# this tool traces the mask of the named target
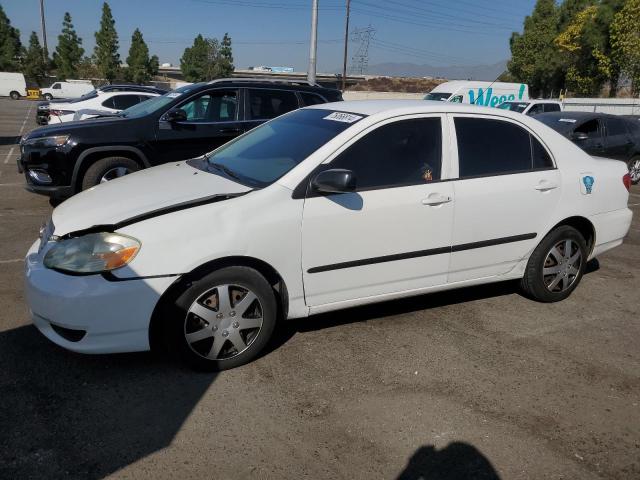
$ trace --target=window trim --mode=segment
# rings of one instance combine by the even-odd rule
[[[510,118],[481,113],[448,113],[451,144],[452,152],[455,152],[452,156],[452,180],[463,180],[503,176],[505,175],[522,174],[534,172],[557,170],[558,169],[555,157],[547,145],[540,136],[524,123]],[[455,118],[481,118],[511,123],[523,129],[540,142],[552,161],[553,167],[538,168],[534,168],[523,170],[517,170],[462,177],[459,174],[459,157],[457,136],[457,132],[455,126]]]
[[[355,193],[396,188],[405,188],[415,186],[426,186],[452,180],[449,176],[451,172],[452,155],[450,153],[450,149],[446,147],[449,138],[450,143],[450,129],[444,112],[432,112],[430,113],[411,113],[383,119],[367,127],[356,135],[352,137],[335,150],[313,169],[296,187],[292,193],[292,199],[300,199],[321,197],[326,195],[318,192],[314,192],[309,189],[313,177],[322,171],[331,168],[327,168],[333,161],[354,144],[368,134],[388,124],[409,120],[425,118],[432,118],[436,117],[440,119],[441,129],[441,175],[439,180],[434,180],[430,182],[417,184],[414,183],[402,185],[395,184],[391,186],[370,187],[358,189],[353,193]]]

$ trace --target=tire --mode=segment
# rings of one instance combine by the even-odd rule
[[[630,161],[629,159],[628,166],[629,172],[631,179],[631,183],[635,185],[640,182],[640,156],[634,156]]]
[[[234,368],[249,362],[257,356],[267,345],[273,333],[277,321],[278,309],[274,289],[258,271],[247,267],[227,267],[216,271],[189,285],[173,304],[164,309],[163,317],[165,341],[170,351],[196,370],[209,371],[219,371]],[[220,303],[220,293],[228,292],[226,307]],[[194,310],[204,316],[195,315]]]
[[[51,94],[47,93],[44,95],[44,99],[47,101],[49,101],[53,100],[53,96]]]
[[[92,164],[85,173],[82,179],[82,191],[104,182],[112,179],[140,170],[140,165],[135,161],[126,157],[107,157],[99,160]],[[106,178],[113,174],[113,178]]]
[[[15,91],[11,91],[10,94],[10,98],[14,100],[16,100],[20,99],[21,96],[19,92]]]
[[[568,297],[578,285],[584,273],[587,263],[588,251],[584,237],[575,228],[568,226],[560,226],[549,233],[536,248],[529,259],[521,284],[524,291],[529,297],[541,302],[555,302],[560,301]],[[570,242],[570,255],[565,255],[567,242]]]

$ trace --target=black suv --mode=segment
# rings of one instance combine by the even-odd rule
[[[67,198],[84,189],[140,169],[168,162],[193,158],[211,151],[230,140],[270,119],[303,106],[343,100],[340,91],[300,82],[241,79],[223,79],[183,87],[141,103],[121,112],[118,116],[85,120],[38,128],[21,138],[21,156],[18,162],[18,170],[26,176],[27,190],[50,196],[54,202]]]
[[[117,84],[109,84],[97,88],[85,94],[78,98],[66,99],[57,99],[38,103],[36,111],[36,123],[39,125],[47,125],[49,121],[50,111],[49,103],[72,103],[97,97],[100,92],[135,92],[156,93],[160,95],[167,93],[167,90],[162,89],[152,86]]]

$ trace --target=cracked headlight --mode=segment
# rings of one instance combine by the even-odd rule
[[[79,237],[62,240],[56,243],[46,254],[44,260],[45,267],[66,272],[85,274],[99,273],[118,269],[130,263],[139,251],[141,244],[137,239],[120,234],[103,232],[90,234]]]

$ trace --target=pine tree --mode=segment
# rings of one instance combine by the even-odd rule
[[[126,78],[130,81],[141,84],[147,83],[157,71],[158,57],[149,58],[149,49],[143,38],[142,34],[137,28],[132,35],[131,44],[129,51],[129,55],[126,60],[128,67],[126,71]]]
[[[26,77],[35,80],[39,86],[46,75],[48,61],[45,57],[44,50],[40,44],[39,39],[36,32],[32,32],[29,41],[29,46],[23,60],[23,72]]]
[[[115,22],[109,5],[105,2],[103,5],[101,22],[99,31],[95,33],[96,45],[94,51],[94,61],[100,75],[111,83],[116,77],[119,71],[120,63],[120,56],[118,52],[119,46],[117,32],[115,28]]]
[[[20,67],[20,59],[22,48],[19,31],[10,25],[10,21],[6,15],[1,5],[0,6],[0,71],[18,71]]]
[[[82,60],[84,53],[82,46],[82,39],[77,36],[70,14],[65,12],[63,23],[62,33],[58,37],[58,44],[54,56],[54,62],[56,66],[58,79],[63,80],[77,77],[78,69],[78,65]]]
[[[232,50],[232,44],[231,37],[225,32],[222,42],[220,52],[223,65],[224,72],[223,77],[230,76],[234,70]]]

